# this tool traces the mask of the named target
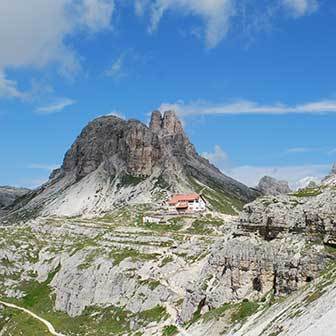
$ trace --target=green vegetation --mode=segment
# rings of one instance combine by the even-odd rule
[[[201,193],[209,204],[216,210],[222,213],[232,215],[237,215],[238,211],[243,210],[244,203],[237,198],[224,192],[223,190],[219,189],[215,183],[208,183],[209,187],[205,188],[197,182],[194,178],[189,178],[190,182],[193,186],[196,192]]]
[[[231,316],[231,320],[233,323],[242,321],[246,319],[248,317],[252,315],[258,310],[259,306],[260,305],[256,302],[244,301],[240,303],[239,303],[237,308],[233,313]]]
[[[210,310],[202,316],[205,321],[209,321],[214,319],[218,320],[219,318],[224,316],[232,307],[232,304],[227,303],[220,307],[215,309]]]
[[[138,317],[143,320],[148,321],[152,321],[159,322],[168,318],[170,316],[169,315],[164,307],[157,305],[157,306],[149,310],[143,311],[138,314]]]
[[[158,232],[162,233],[169,232],[174,232],[178,231],[182,228],[182,224],[177,222],[173,222],[170,224],[166,224],[148,223],[144,223],[144,227],[147,229]]]
[[[319,189],[321,188],[304,188],[306,189],[301,189],[298,191],[294,193],[292,193],[293,196],[300,197],[311,197],[320,195],[323,192]]]
[[[166,180],[161,176],[163,175],[161,175],[157,178],[157,182],[156,180],[154,187],[157,188],[168,190],[169,190],[170,186]]]
[[[173,336],[178,334],[178,328],[174,325],[168,325],[163,328],[163,331],[162,336]]]
[[[153,290],[161,284],[160,281],[151,279],[146,279],[148,280],[142,280],[141,279],[140,284],[144,284],[148,286],[151,290]]]
[[[193,225],[189,228],[188,228],[187,232],[194,234],[210,235],[214,232],[213,227],[218,227],[222,225],[223,225],[223,221],[219,219],[214,219],[210,217],[206,216],[208,217],[196,219],[192,224]]]
[[[112,250],[109,255],[109,257],[113,259],[115,264],[115,265],[119,265],[121,261],[122,261],[127,258],[131,258],[133,262],[134,261],[139,261],[154,260],[156,259],[161,255],[157,254],[145,254],[133,249],[122,249],[120,250]]]
[[[48,279],[44,283],[40,283],[33,281],[24,283],[23,289],[27,294],[20,300],[14,299],[10,300],[21,306],[29,309],[52,323],[55,329],[69,336],[82,335],[93,336],[98,335],[102,336],[115,335],[131,335],[130,325],[131,321],[136,321],[142,326],[168,318],[165,308],[157,306],[152,309],[136,314],[130,312],[121,307],[115,307],[113,306],[105,308],[97,307],[86,308],[82,315],[73,318],[62,312],[54,311],[53,296],[50,291],[49,285],[58,269],[49,275]],[[6,333],[13,336],[49,336],[49,333],[45,331],[45,327],[37,321],[31,319],[27,314],[6,309],[6,316],[10,317],[10,320],[6,322],[6,326],[11,333]],[[0,327],[2,327],[4,322],[0,320]]]
[[[135,186],[140,183],[146,179],[146,177],[141,176],[137,176],[129,175],[125,174],[127,175],[123,175],[120,180],[120,183],[122,187]]]
[[[164,258],[161,262],[160,267],[162,267],[171,262],[174,260],[172,256],[168,256]]]
[[[46,327],[46,326],[29,315],[27,313],[19,311],[15,309],[6,308],[1,311],[0,328],[0,332],[4,331],[3,335],[20,336],[51,336]]]

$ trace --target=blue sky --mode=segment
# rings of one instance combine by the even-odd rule
[[[149,113],[155,109],[175,109],[184,121],[186,130],[199,151],[220,167],[224,172],[250,185],[254,185],[262,175],[267,174],[286,179],[294,186],[307,177],[321,177],[327,174],[336,157],[334,130],[336,123],[336,4],[330,0],[78,0],[32,0],[25,2],[18,0],[1,0],[0,52],[0,184],[34,187],[46,180],[51,169],[61,164],[64,154],[84,126],[95,117],[113,113],[147,122]]]

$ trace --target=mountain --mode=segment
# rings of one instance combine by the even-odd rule
[[[199,155],[184,132],[181,122],[177,118],[174,112],[168,111],[163,114],[155,110],[148,126],[136,120],[126,120],[113,116],[106,116],[95,119],[86,126],[66,154],[62,166],[51,174],[49,181],[39,189],[27,195],[26,199],[15,205],[14,210],[22,210],[34,214],[65,216],[94,215],[109,211],[126,204],[149,203],[161,201],[169,193],[194,191],[203,192],[211,207],[223,212],[234,214],[246,203],[256,198],[258,193],[244,185],[224,175],[207,160]]]
[[[0,186],[0,209],[2,209],[11,206],[16,200],[25,195],[29,192],[29,189],[22,188],[18,188],[7,186]]]
[[[269,176],[265,176],[263,177],[262,177],[258,184],[259,185],[255,188],[258,190],[264,195],[274,195],[287,194],[291,192],[291,190],[289,186],[287,181],[280,181],[276,179]]]

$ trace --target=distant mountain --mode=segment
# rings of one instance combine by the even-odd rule
[[[66,154],[62,166],[51,174],[49,181],[39,189],[27,195],[26,199],[14,205],[14,211],[24,210],[36,214],[66,216],[93,215],[108,211],[124,204],[158,202],[166,197],[168,193],[177,192],[201,191],[213,208],[226,213],[234,214],[247,202],[254,200],[260,193],[224,175],[207,160],[199,155],[184,132],[181,122],[177,118],[174,112],[168,111],[162,115],[159,111],[154,111],[149,126],[135,120],[126,120],[113,116],[106,116],[95,119],[86,126]]]
[[[28,189],[22,188],[18,188],[7,186],[0,186],[0,209],[3,209],[11,205],[19,198],[27,194],[30,190]]]
[[[258,190],[264,195],[272,195],[274,196],[282,194],[287,194],[291,192],[291,190],[287,181],[281,181],[269,176],[264,176],[259,182],[258,186],[255,188]]]

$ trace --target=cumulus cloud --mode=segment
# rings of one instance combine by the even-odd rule
[[[69,75],[77,72],[80,67],[79,57],[74,49],[66,42],[67,38],[79,31],[85,30],[95,32],[109,27],[115,3],[111,0],[32,0],[28,1],[14,0],[0,0],[0,11],[2,18],[8,18],[0,20],[0,44],[1,48],[0,59],[0,71],[4,72],[8,69],[14,69],[30,67],[41,68],[51,64],[57,64],[60,68],[61,73]]]
[[[173,104],[165,103],[158,108],[161,110],[174,110],[182,116],[197,115],[231,115],[238,114],[236,115],[253,114],[271,114],[275,115],[290,114],[303,114],[336,113],[336,100],[323,100],[314,102],[310,102],[294,105],[287,105],[282,103],[270,104],[268,105],[260,104],[256,102],[240,100],[231,103],[215,104],[200,102],[193,102],[186,104],[182,102],[178,102]]]
[[[311,14],[317,10],[319,5],[317,0],[282,0],[282,3],[285,8],[295,17],[299,17]]]
[[[63,98],[51,104],[37,108],[36,111],[37,113],[44,114],[50,114],[54,113],[59,112],[70,106],[75,104],[76,102],[77,101],[67,98]]]

